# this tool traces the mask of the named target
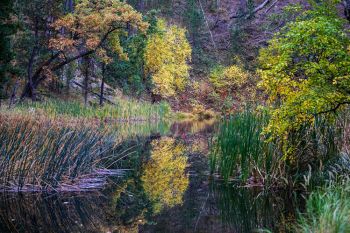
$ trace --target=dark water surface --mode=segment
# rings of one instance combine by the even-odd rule
[[[295,217],[296,209],[295,198],[293,194],[287,192],[265,193],[261,190],[235,187],[231,185],[225,185],[218,181],[214,181],[209,178],[207,157],[208,151],[208,139],[211,135],[214,127],[212,122],[193,123],[189,122],[183,122],[166,127],[149,127],[149,132],[145,133],[144,128],[139,136],[133,130],[133,136],[125,139],[125,149],[131,151],[125,160],[116,162],[114,168],[125,168],[129,169],[123,178],[110,177],[102,190],[95,190],[83,192],[48,193],[0,193],[0,232],[46,232],[50,233],[91,232],[148,232],[159,232],[163,233],[174,232],[256,232],[260,229],[268,229],[272,232],[286,232],[288,226]]]

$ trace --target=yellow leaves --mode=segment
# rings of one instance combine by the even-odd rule
[[[167,69],[166,68],[168,67],[161,67],[153,76],[152,78],[153,82],[156,87],[153,91],[155,93],[164,96],[173,96],[176,94],[174,86],[175,81],[174,77],[171,72]]]
[[[104,62],[102,63],[108,64],[112,62],[113,61],[111,57],[108,56],[106,50],[101,48],[98,48],[96,51],[96,55]]]
[[[232,84],[238,87],[242,86],[243,84],[247,82],[248,78],[248,74],[242,69],[239,67],[235,65],[232,65],[224,70],[224,74],[223,74],[229,84]]]
[[[120,59],[123,60],[128,60],[128,56],[127,53],[124,52],[120,42],[120,38],[119,34],[123,32],[116,31],[111,33],[109,41],[111,47],[114,52],[118,54]]]
[[[313,124],[314,116],[333,108],[338,103],[344,102],[347,98],[346,91],[350,89],[350,82],[341,82],[342,77],[346,77],[349,73],[350,56],[346,50],[349,46],[350,41],[344,34],[341,26],[336,18],[330,18],[325,15],[316,15],[308,19],[301,19],[288,25],[282,33],[277,35],[269,42],[269,46],[260,51],[259,61],[262,69],[259,72],[261,79],[259,85],[269,97],[269,101],[272,117],[266,132],[273,134],[276,137],[281,137],[296,131],[304,124],[308,125]]]
[[[165,20],[159,20],[157,24],[157,28],[159,32],[153,35],[148,39],[144,56],[145,60],[145,69],[146,73],[151,74],[155,87],[153,92],[164,97],[168,97],[176,95],[176,91],[182,90],[185,88],[189,74],[189,65],[186,63],[191,60],[191,47],[185,35],[186,31],[183,29],[176,26],[167,26]]]
[[[154,212],[157,213],[161,211],[165,206],[170,207],[180,204],[182,204],[182,197],[187,188],[189,183],[189,179],[185,172],[187,164],[187,157],[184,155],[185,149],[182,144],[176,144],[174,139],[166,137],[159,140],[152,141],[151,159],[144,167],[144,171],[141,179],[143,183],[144,190],[153,204]]]
[[[231,66],[226,68],[222,67],[219,67],[213,70],[210,75],[209,79],[218,92],[227,92],[231,90],[231,89],[235,89],[243,86],[248,81],[248,77],[249,77],[248,73],[238,66],[237,65],[233,65]]]

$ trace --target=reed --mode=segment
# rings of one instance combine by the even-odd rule
[[[53,190],[62,188],[63,184],[67,185],[76,183],[81,178],[87,182],[90,176],[98,175],[98,171],[105,168],[101,158],[106,157],[110,158],[113,157],[117,159],[120,155],[115,151],[116,141],[116,136],[103,129],[99,129],[98,126],[92,127],[87,124],[71,123],[50,119],[42,116],[38,116],[18,114],[0,114],[0,185],[3,189],[16,190]],[[81,188],[88,187],[88,184],[81,184]]]
[[[271,232],[289,232],[288,230],[294,223],[297,213],[296,208],[298,208],[300,204],[295,196],[287,191],[275,192],[265,192],[260,189],[235,187],[231,185],[227,185],[217,182],[210,185],[210,194],[213,199],[210,203],[215,203],[220,215],[222,222],[230,226],[233,232],[269,232],[267,229],[271,230]]]
[[[233,177],[240,177],[240,179],[245,180],[251,175],[266,178],[270,174],[277,161],[274,157],[276,154],[274,145],[271,143],[265,143],[265,138],[262,134],[262,130],[269,120],[267,114],[261,113],[255,113],[248,110],[230,116],[222,122],[218,132],[212,143],[212,150],[210,154],[210,165],[211,173],[219,173],[223,178],[226,181]]]
[[[324,117],[316,117],[314,125],[304,125],[296,131],[289,133],[287,139],[278,138],[273,140],[267,135],[262,133],[269,120],[268,114],[261,112],[257,112],[247,109],[242,112],[237,113],[222,121],[217,133],[211,142],[212,143],[209,163],[212,174],[217,173],[227,182],[231,179],[237,178],[249,185],[262,185],[266,187],[279,186],[294,186],[300,184],[304,187],[318,186],[324,183],[325,174],[325,165],[329,165],[340,157],[345,138],[342,121],[344,121],[343,116],[330,120]],[[286,144],[290,150],[286,153],[285,149]]]
[[[336,232],[341,233],[345,233],[349,232],[350,226],[350,184],[347,180],[347,182],[340,184],[333,184],[329,185],[325,188],[323,188],[310,194],[307,201],[305,214],[300,214],[298,221],[298,224],[296,228],[296,232],[305,233],[317,232],[321,233]]]

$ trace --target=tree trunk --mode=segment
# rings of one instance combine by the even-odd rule
[[[65,8],[66,12],[72,13],[74,10],[74,0],[66,0],[65,4]]]
[[[88,103],[89,82],[89,77],[90,59],[89,57],[85,57],[84,60],[84,83],[83,81],[84,89],[83,91],[84,95],[84,103],[86,107]]]
[[[35,90],[33,82],[33,76],[32,78],[33,68],[34,64],[36,55],[38,48],[37,42],[38,38],[38,29],[36,29],[35,32],[35,44],[33,48],[28,62],[27,72],[27,76],[28,84],[27,82],[28,89],[28,93],[30,98],[34,101],[36,100]]]
[[[8,108],[10,109],[15,102],[16,94],[19,83],[19,80],[17,79],[14,86],[10,97],[9,104]]]
[[[110,104],[115,105],[117,104],[112,101],[104,97],[103,96],[104,102],[108,102]],[[90,94],[97,96],[99,98],[100,98],[100,94],[95,92],[91,90],[87,90],[91,93]],[[73,81],[73,83],[79,87],[82,87],[80,88],[84,89],[84,86],[77,82]]]
[[[34,97],[35,95],[35,90],[41,82],[42,82],[48,77],[42,74],[45,67],[47,68],[48,67],[59,58],[60,53],[58,52],[57,52],[44,62],[43,62],[41,66],[37,68],[35,73],[30,77],[29,76],[28,81],[24,88],[21,96],[21,100],[22,100],[26,97],[32,97],[34,92]],[[107,40],[109,35],[113,32],[118,29],[117,27],[112,29],[105,33],[99,44],[95,49],[91,50],[87,50],[80,53],[72,57],[66,59],[62,61],[58,61],[55,65],[50,67],[51,71],[56,71],[61,68],[68,64],[81,58],[84,58],[96,52],[96,49],[100,47]]]
[[[344,10],[345,17],[346,17],[349,22],[350,20],[350,0],[343,0]]]
[[[240,9],[242,12],[240,13],[245,14],[247,12],[248,8],[248,4],[247,0],[240,0]]]
[[[104,95],[104,91],[105,77],[105,65],[103,62],[102,67],[102,76],[100,90],[100,106],[103,106]]]
[[[139,12],[143,12],[145,7],[144,0],[139,0],[138,4],[137,5],[137,9]]]

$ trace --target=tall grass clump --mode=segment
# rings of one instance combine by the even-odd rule
[[[74,184],[80,178],[91,175],[99,169],[104,168],[101,162],[103,158],[118,157],[114,150],[116,142],[116,136],[98,128],[92,128],[86,124],[70,123],[60,121],[57,119],[51,120],[43,116],[36,115],[8,114],[0,114],[0,186],[4,189],[29,189],[34,190],[41,189],[58,189],[64,184]]]
[[[87,107],[83,104],[77,101],[64,101],[51,99],[41,102],[29,102],[23,103],[17,106],[17,110],[24,112],[30,110],[35,111],[39,110],[52,117],[60,116],[92,118],[109,119],[127,121],[135,121],[158,120],[165,119],[171,112],[170,107],[165,101],[158,104],[154,104],[133,100],[118,100],[115,105],[105,105],[101,107],[96,105],[94,105]]]
[[[292,153],[288,154],[288,157],[284,156],[284,162],[287,166],[285,173],[285,176],[289,176],[295,184],[301,184],[302,188],[307,191],[313,190],[316,187],[325,185],[330,180],[336,180],[342,176],[339,165],[344,167],[346,160],[346,156],[343,151],[344,149],[343,144],[345,139],[344,130],[344,120],[347,120],[341,115],[331,120],[324,116],[319,116],[315,117],[313,125],[303,125],[299,130],[289,134],[287,142]],[[340,169],[337,171],[336,167]]]
[[[303,125],[296,131],[290,132],[287,138],[272,138],[268,135],[264,133],[264,128],[267,126],[269,119],[268,113],[246,110],[232,115],[222,121],[218,131],[213,139],[211,148],[210,159],[210,167],[212,173],[217,173],[226,181],[232,178],[240,178],[241,181],[256,185],[268,185],[289,186],[302,185],[304,188],[323,184],[326,168],[334,161],[341,157],[341,153],[345,139],[344,135],[343,116],[330,121],[329,119],[320,116],[316,117],[313,125]],[[289,149],[287,155],[285,149],[286,144]]]
[[[341,184],[332,184],[320,190],[311,193],[307,200],[305,213],[300,215],[298,220],[298,224],[296,228],[296,232],[305,233],[314,233],[312,232],[325,233],[335,232],[338,233],[346,233],[350,232],[350,182],[346,182]]]
[[[260,113],[252,112],[248,110],[230,116],[222,122],[214,141],[210,155],[210,167],[212,173],[218,172],[227,182],[231,177],[239,177],[244,180],[247,179],[249,175],[260,177],[267,177],[266,175],[271,173],[273,166],[275,166],[274,162],[276,162],[273,143],[265,143],[265,138],[262,134],[263,129],[266,125],[268,121],[268,115],[264,113]]]

